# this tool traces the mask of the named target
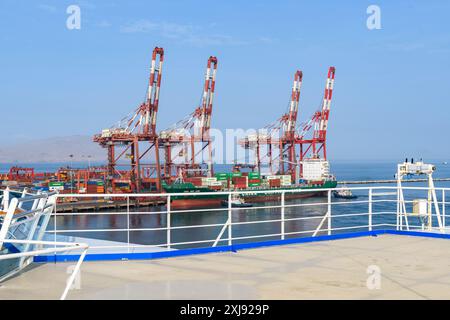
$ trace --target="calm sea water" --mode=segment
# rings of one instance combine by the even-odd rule
[[[122,242],[130,242],[136,244],[156,245],[165,243],[167,235],[166,230],[158,231],[141,230],[147,228],[163,228],[167,226],[167,215],[161,211],[166,211],[165,207],[140,208],[128,215],[71,215],[58,217],[56,221],[51,221],[49,229],[67,230],[64,235],[84,237]],[[291,233],[301,232],[286,237],[310,236],[320,223],[321,217],[327,211],[326,198],[317,197],[313,198],[287,201],[288,205],[303,205],[299,207],[286,207],[285,212],[286,219],[313,217],[318,217],[313,219],[305,219],[286,222],[284,232]],[[248,222],[281,219],[281,208],[261,208],[258,209],[232,210],[233,222],[242,223],[233,227],[233,237],[243,237],[276,234],[280,233],[281,227],[280,222],[253,224],[245,224]],[[332,166],[332,171],[339,181],[362,180],[393,179],[396,169],[396,162],[334,162]],[[338,216],[351,213],[368,213],[368,203],[356,204],[352,203],[348,200],[333,199],[332,209],[333,215],[332,227],[337,228],[363,226],[368,224],[368,216],[340,217]],[[171,214],[171,227],[193,225],[223,224],[227,219],[227,210]],[[182,230],[172,230],[171,235],[172,243],[178,242],[214,240],[220,232],[221,227],[217,226],[193,228]],[[373,204],[373,212],[381,215],[373,215],[373,223],[395,223],[395,215],[383,214],[385,212],[396,212],[396,202],[382,202]],[[450,178],[450,165],[445,165],[441,162],[434,162],[437,168],[435,178]],[[38,171],[51,171],[68,164],[28,164]],[[405,195],[407,199],[426,198],[426,192],[418,191],[406,191]],[[280,236],[265,237],[241,240],[236,240],[235,243],[276,239]],[[368,199],[367,190],[353,192],[358,196],[359,201]],[[450,187],[450,182],[437,182],[436,187]],[[217,166],[215,171],[227,171],[231,166]],[[278,202],[257,204],[257,206],[268,206],[279,205]],[[0,171],[7,171],[10,165],[0,164]],[[199,244],[188,246],[190,247],[208,246],[212,243]],[[406,186],[426,186],[422,183],[411,183]],[[119,230],[128,227],[135,230],[128,232]],[[395,200],[395,196],[382,198]],[[179,245],[174,248],[188,247],[185,245]],[[110,231],[93,231],[99,229],[106,229]],[[153,214],[141,214],[141,212],[150,212]],[[364,230],[364,228],[354,229],[352,231]],[[440,201],[442,193],[437,193]],[[79,167],[87,164],[75,164]],[[74,230],[85,230],[81,232],[74,232]],[[354,185],[360,187],[369,185]]]

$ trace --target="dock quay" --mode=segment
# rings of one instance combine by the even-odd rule
[[[82,200],[74,202],[68,202],[58,203],[56,206],[56,211],[60,213],[71,212],[101,211],[108,210],[114,210],[131,208],[146,207],[157,206],[166,204],[166,200],[157,198],[158,199],[151,199],[139,200],[135,199],[123,200]]]

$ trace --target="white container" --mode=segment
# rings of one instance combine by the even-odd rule
[[[64,186],[49,186],[49,191],[60,191],[64,190]]]
[[[303,174],[302,178],[306,180],[324,180],[328,177],[329,177],[330,170],[329,169],[329,165],[328,161],[320,159],[307,159],[302,162],[303,168]]]

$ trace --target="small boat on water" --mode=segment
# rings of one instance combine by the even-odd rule
[[[348,199],[355,199],[358,197],[355,195],[353,195],[352,191],[349,189],[345,188],[341,188],[341,189],[334,191],[333,190],[333,194],[335,198]]]
[[[235,208],[239,208],[252,207],[253,205],[254,204],[246,203],[244,200],[244,199],[237,195],[232,195],[231,198],[231,207]],[[229,205],[229,204],[228,200],[222,200],[221,203],[223,207],[228,207]]]

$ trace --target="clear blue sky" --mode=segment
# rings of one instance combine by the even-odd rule
[[[213,126],[220,128],[258,128],[274,120],[284,112],[288,101],[293,74],[297,68],[305,71],[299,117],[303,121],[320,105],[327,69],[331,64],[336,67],[335,98],[332,105],[329,133],[329,155],[331,159],[390,159],[407,155],[430,158],[449,158],[450,26],[448,21],[450,1],[260,1],[164,1],[22,1],[2,0],[0,4],[0,40],[1,46],[0,73],[1,143],[36,138],[79,134],[90,135],[110,125],[135,108],[145,95],[151,52],[154,46],[164,46],[166,54],[157,128],[163,129],[194,109],[200,99],[205,64],[209,55],[216,55],[219,60]],[[381,7],[382,29],[369,31],[366,26],[366,9],[371,3]],[[72,3],[81,7],[81,30],[67,30],[66,25],[66,9]]]

